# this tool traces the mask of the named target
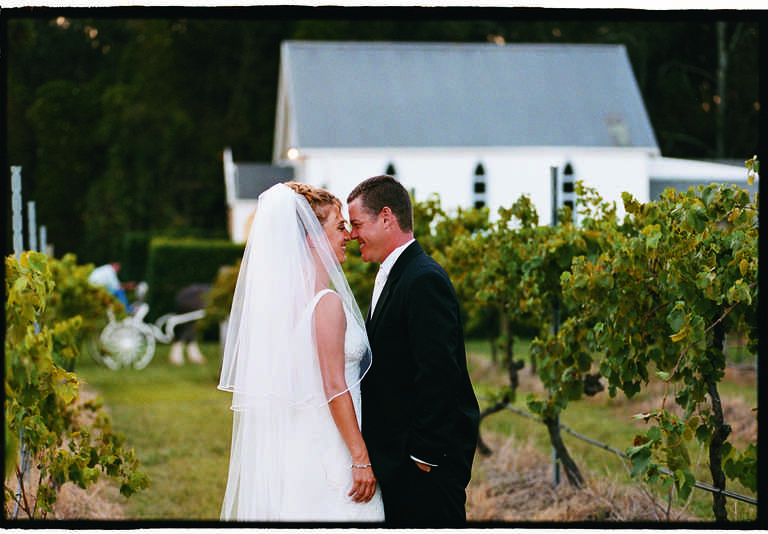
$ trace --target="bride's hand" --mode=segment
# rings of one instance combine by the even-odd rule
[[[353,484],[349,494],[353,499],[353,501],[361,503],[369,502],[375,493],[376,485],[376,480],[370,465],[362,467],[352,465],[352,472]]]

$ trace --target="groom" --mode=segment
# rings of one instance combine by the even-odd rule
[[[451,281],[441,266],[425,254],[413,236],[412,204],[408,192],[394,177],[383,175],[365,180],[352,191],[347,199],[353,238],[358,240],[363,260],[380,263],[366,325],[374,361],[362,383],[362,432],[383,497],[386,521],[397,524],[453,524],[465,521],[466,487],[469,481],[477,438],[479,411],[468,374],[458,300]]]

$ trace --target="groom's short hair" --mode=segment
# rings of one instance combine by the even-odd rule
[[[401,230],[407,232],[413,232],[413,210],[410,195],[403,185],[394,177],[387,175],[379,175],[365,180],[355,187],[347,198],[347,205],[359,197],[362,201],[362,207],[366,212],[375,217],[379,214],[384,207],[389,207],[396,219]]]

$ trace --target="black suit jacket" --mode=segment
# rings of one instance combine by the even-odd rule
[[[391,270],[372,317],[367,318],[366,325],[372,351],[373,364],[362,382],[362,431],[375,473],[384,488],[389,480],[401,473],[413,456],[451,471],[458,483],[465,486],[469,481],[477,438],[479,414],[478,405],[469,379],[458,300],[447,273],[414,242],[400,256]]]

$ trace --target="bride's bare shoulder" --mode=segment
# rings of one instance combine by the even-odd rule
[[[345,317],[342,299],[336,292],[330,290],[321,295],[315,308],[315,317],[329,320],[342,319]]]

